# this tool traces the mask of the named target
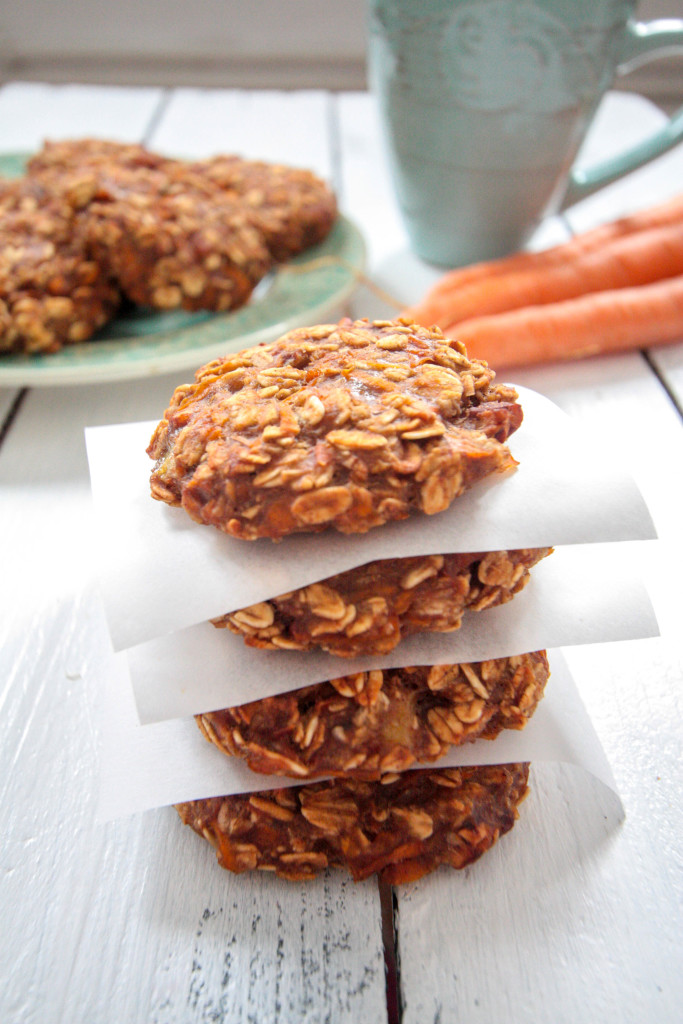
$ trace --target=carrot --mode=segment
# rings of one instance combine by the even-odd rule
[[[683,275],[637,287],[604,291],[544,306],[532,306],[499,314],[474,318],[460,324],[453,335],[465,344],[469,355],[486,360],[496,368],[528,365],[636,349],[649,345],[683,340]]]
[[[499,288],[509,296],[513,296],[519,280],[516,275],[521,273],[541,277],[546,271],[580,260],[593,253],[610,248],[615,243],[624,238],[683,221],[683,194],[666,202],[585,232],[558,246],[535,253],[520,252],[499,260],[478,263],[448,272],[436,283],[418,304],[406,310],[404,314],[418,322],[428,325],[435,323],[441,324],[451,303],[475,303],[480,300],[482,292],[494,293],[493,302],[508,301],[497,296]],[[482,308],[458,316],[461,320],[470,315],[478,315],[497,310]],[[456,319],[455,313],[451,318],[451,323]]]
[[[451,296],[443,296],[433,304],[435,315],[429,322],[448,329],[469,318],[530,306],[546,304],[576,297],[583,294],[644,284],[683,273],[683,220],[626,235],[599,249],[582,254],[571,260],[552,264],[537,270],[522,270],[467,285]]]
[[[583,253],[595,250],[619,237],[666,224],[683,218],[683,193],[657,205],[600,225],[577,235],[562,243],[537,252],[520,251],[495,260],[485,261],[456,268],[443,275],[432,287],[423,301],[431,297],[452,292],[464,285],[485,278],[524,269],[538,269],[553,263],[565,261]]]

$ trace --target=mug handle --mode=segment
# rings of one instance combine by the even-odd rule
[[[643,141],[630,148],[623,153],[603,161],[591,167],[572,170],[567,189],[560,207],[564,209],[668,151],[683,140],[683,106],[672,115],[667,124]],[[647,22],[630,21],[627,26],[623,49],[617,67],[617,75],[626,74],[650,60],[673,54],[683,54],[683,20],[666,18]]]

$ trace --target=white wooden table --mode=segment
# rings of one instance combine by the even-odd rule
[[[453,1022],[675,1022],[683,1016],[681,766],[683,649],[680,630],[683,344],[646,352],[531,371],[515,375],[608,438],[643,490],[658,530],[647,579],[663,632],[659,639],[571,649],[566,653],[613,768],[627,816],[622,824],[614,795],[577,767],[537,764],[519,825],[479,863],[461,873],[444,870],[392,892],[380,892],[374,880],[356,886],[336,872],[307,884],[286,884],[268,875],[234,877],[218,868],[212,853],[166,808],[100,826],[92,820],[97,782],[98,683],[108,648],[82,539],[89,519],[89,487],[83,439],[85,425],[157,418],[179,375],[109,385],[0,391],[1,578],[0,653],[2,847],[0,870],[0,1021],[81,1024],[100,1022],[354,1021]],[[380,151],[374,108],[368,95],[57,87],[19,84],[0,88],[0,145],[3,150],[31,150],[46,136],[102,135],[188,155],[229,151],[311,167],[332,180],[344,211],[364,229],[372,278],[404,302],[415,300],[435,274],[410,256]],[[683,147],[542,228],[538,246],[681,190]],[[602,111],[589,148],[609,151],[661,121],[660,111],[633,97],[612,95]],[[356,316],[385,315],[394,311],[362,286],[350,305]]]

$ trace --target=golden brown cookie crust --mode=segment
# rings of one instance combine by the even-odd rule
[[[253,771],[305,779],[339,775],[375,782],[390,772],[402,772],[416,763],[434,762],[451,748],[480,738],[493,739],[504,729],[523,729],[542,698],[550,672],[545,650],[518,656],[471,663],[365,671],[231,708],[198,715],[197,722],[206,738],[228,754],[244,757]]]
[[[173,505],[182,505],[192,518],[243,539],[280,538],[290,533],[334,528],[345,533],[359,533],[417,511],[432,514],[445,510],[455,498],[484,476],[513,468],[515,463],[504,441],[521,423],[522,413],[513,388],[493,383],[495,375],[485,362],[468,359],[463,344],[408,321],[349,321],[292,330],[275,342],[211,362],[197,371],[194,382],[177,388],[147,450],[156,463],[151,479],[152,496]]]
[[[385,784],[340,779],[264,792],[207,799],[176,805],[181,819],[215,847],[219,865],[236,873],[255,869],[275,871],[279,877],[296,881],[310,879],[328,867],[343,867],[358,881],[377,873],[383,881],[394,884],[416,880],[444,863],[459,870],[476,860],[513,826],[518,816],[518,806],[527,792],[528,764],[511,764],[499,766],[409,771],[387,780]]]
[[[375,561],[279,596],[213,619],[213,624],[242,636],[247,645],[259,648],[297,650],[322,649],[337,656],[346,657],[387,653],[396,647],[402,638],[416,632],[448,632],[459,628],[465,611],[479,611],[508,602],[528,583],[531,567],[552,552],[550,548],[463,554],[429,555]]]

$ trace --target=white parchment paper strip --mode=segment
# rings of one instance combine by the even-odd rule
[[[111,659],[101,746],[100,796],[97,817],[101,821],[174,803],[213,796],[267,789],[298,784],[296,780],[260,775],[252,772],[238,759],[225,756],[203,738],[192,718],[141,726],[137,722],[132,693],[128,684],[125,661],[120,654]],[[526,761],[559,761],[578,765],[593,774],[616,793],[616,785],[608,762],[561,652],[553,651],[550,655],[552,673],[545,696],[527,727],[520,732],[507,729],[492,741],[481,740],[454,749],[438,763],[441,767]]]
[[[451,633],[424,633],[410,636],[388,655],[351,659],[334,657],[324,652],[265,651],[246,647],[241,637],[205,622],[126,651],[140,720],[145,723],[227,707],[365,669],[484,660],[545,648],[649,637],[658,634],[657,619],[636,568],[656,542],[634,542],[621,544],[580,545],[560,548],[532,569],[529,585],[508,604],[465,615],[461,629]]]
[[[612,451],[597,437],[584,435],[549,399],[519,387],[525,417],[522,427],[510,440],[510,448],[520,464],[515,472],[486,480],[455,501],[449,510],[436,516],[418,516],[352,537],[330,532],[289,537],[277,545],[267,540],[248,543],[224,535],[214,528],[195,524],[182,509],[173,509],[149,498],[150,461],[145,452],[154,423],[88,428],[86,435],[95,513],[96,556],[105,608],[115,650],[130,647],[378,558],[425,554],[646,539],[656,536],[649,513],[632,479],[615,464]]]

